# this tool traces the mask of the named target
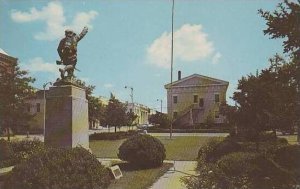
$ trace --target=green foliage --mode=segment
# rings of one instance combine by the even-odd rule
[[[121,160],[127,161],[133,165],[136,165],[137,167],[148,168],[161,166],[166,156],[165,152],[165,148],[161,141],[156,138],[149,135],[137,135],[128,139],[119,147],[119,151],[118,156]]]
[[[255,76],[254,75],[250,75],[239,80],[238,91],[234,93],[233,99],[237,102],[238,107],[233,116],[238,127],[238,131],[248,137],[257,140],[260,132],[271,130],[275,131],[277,129],[288,129],[294,126],[297,121],[299,110],[296,103],[299,95],[297,91],[297,86],[295,78],[296,77],[295,66],[293,62],[288,64],[280,56],[276,56],[270,60],[271,66]]]
[[[134,121],[138,118],[138,115],[134,114],[134,112],[128,112],[126,113],[127,121],[126,125],[130,125],[129,126],[133,125]]]
[[[197,170],[200,176],[191,178],[183,179],[189,189],[204,188],[229,189],[236,188],[242,188],[253,189],[257,188],[268,189],[287,189],[295,187],[299,182],[299,165],[300,151],[299,146],[289,146],[284,140],[274,140],[274,139],[260,143],[261,147],[258,152],[255,147],[256,143],[250,142],[246,142],[236,145],[237,144],[232,137],[223,141],[217,140],[211,140],[211,141],[199,149],[198,165]]]
[[[280,146],[274,153],[274,161],[280,165],[281,166],[293,173],[293,174],[297,176],[297,179],[300,183],[300,149],[298,145],[286,145],[284,146]]]
[[[117,126],[121,126],[126,125],[127,122],[126,109],[125,105],[123,104],[117,99],[116,99],[112,94],[108,104],[106,108],[105,116],[106,124],[108,124],[110,126],[115,126],[115,133],[116,131]]]
[[[128,138],[130,137],[138,134],[138,132],[133,130],[131,130],[127,132],[120,131],[122,132],[112,133],[95,133],[90,135],[89,138],[91,140],[118,140]]]
[[[158,124],[160,126],[158,127],[165,128],[169,128],[171,122],[170,121],[168,115],[160,112],[156,112],[156,114],[153,114],[149,116],[149,122],[154,124]]]
[[[0,143],[1,147],[1,153],[0,151],[1,156],[0,163],[0,167],[5,167],[14,165],[26,160],[30,158],[34,154],[44,150],[44,145],[41,141],[37,140],[32,140],[34,141],[28,140],[16,141],[12,142],[6,141],[2,139]]]
[[[236,152],[223,156],[217,163],[218,168],[221,173],[218,175],[226,175],[222,182],[217,184],[222,188],[263,188],[261,189],[268,188],[289,188],[295,184],[293,176],[286,171],[280,167],[273,161],[267,158],[262,155],[256,153],[244,152]]]
[[[291,52],[293,53],[297,53],[299,58],[300,44],[299,34],[300,30],[300,0],[293,1],[284,0],[284,2],[277,5],[278,9],[273,12],[265,11],[261,9],[259,10],[259,14],[267,21],[266,26],[267,24],[268,28],[264,30],[264,34],[272,35],[270,37],[274,39],[279,38],[283,38],[283,45],[285,53]]]
[[[36,80],[27,76],[28,72],[20,69],[17,64],[13,65],[12,73],[8,72],[4,69],[0,69],[0,123],[1,129],[5,128],[6,129],[11,128],[15,131],[27,125],[29,120],[33,117],[26,112],[23,111],[27,109],[26,108],[25,99],[29,96],[33,94],[33,88],[29,85]],[[9,134],[8,137],[9,139]]]
[[[83,148],[77,148],[71,149],[50,149],[39,152],[20,164],[16,165],[9,177],[4,183],[4,187],[8,189],[17,189],[22,188],[26,189],[35,188],[48,188],[59,189],[63,188],[68,189],[81,189],[86,188],[90,189],[97,188],[107,188],[110,182],[110,178],[108,170],[103,167],[96,157]]]
[[[241,151],[242,148],[241,145],[236,142],[232,140],[227,139],[223,140],[217,139],[212,139],[206,144],[202,146],[199,150],[198,155],[198,159],[201,159],[205,161],[206,162],[212,163],[215,162],[223,156],[230,153],[235,152]]]

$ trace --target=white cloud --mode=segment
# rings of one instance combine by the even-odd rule
[[[207,34],[202,31],[202,26],[198,25],[185,24],[181,28],[174,32],[174,60],[180,60],[183,62],[189,62],[201,60],[211,56],[214,54],[215,50],[212,42],[207,39]],[[160,37],[154,40],[147,50],[147,58],[150,63],[163,68],[170,68],[171,52],[171,33],[164,32]]]
[[[108,88],[113,88],[113,85],[109,83],[105,84],[104,83],[104,88],[110,89]]]
[[[44,21],[46,24],[46,28],[41,32],[34,34],[35,39],[40,40],[55,40],[63,36],[64,30],[68,28],[78,32],[85,26],[92,28],[92,26],[90,23],[98,14],[96,11],[82,12],[77,13],[74,18],[70,25],[66,25],[66,20],[64,15],[64,11],[63,7],[61,3],[57,1],[54,2],[49,2],[47,6],[43,7],[41,10],[37,10],[35,7],[31,8],[29,12],[25,12],[14,10],[13,9],[11,13],[11,17],[13,21],[21,23],[37,21]]]
[[[27,64],[22,64],[22,68],[24,68],[24,69],[34,73],[35,72],[45,72],[52,73],[56,75],[60,74],[59,73],[58,68],[59,70],[59,66],[58,66],[54,63],[50,63],[46,62],[40,57],[35,57],[37,58],[30,59]]]
[[[221,53],[217,52],[217,54],[216,52],[212,58],[212,62],[213,64],[217,64],[222,56]]]

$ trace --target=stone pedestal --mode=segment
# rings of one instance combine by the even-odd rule
[[[79,87],[70,84],[68,85],[63,85],[55,86],[50,88],[46,100],[46,114],[45,137],[45,143],[46,145],[55,147],[72,148],[77,146],[81,146],[89,150],[89,140],[88,133],[89,129],[88,124],[88,103],[86,99],[86,95],[85,90]]]

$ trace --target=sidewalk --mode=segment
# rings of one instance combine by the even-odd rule
[[[187,176],[192,175],[196,175],[196,174],[195,170],[197,165],[197,161],[175,161],[174,167],[170,168],[167,172],[154,183],[149,189],[186,189],[185,185],[181,182],[181,178]],[[174,163],[174,161],[165,161],[167,162]],[[175,171],[174,169],[175,167]]]
[[[197,166],[197,161],[180,161],[166,160],[163,162],[168,163],[172,163],[175,165],[174,166],[170,168],[167,172],[156,181],[149,189],[186,189],[185,185],[181,182],[181,178],[186,176],[195,175],[197,175],[196,174],[195,170]],[[121,161],[120,159],[102,158],[97,158],[102,164],[103,165],[107,167],[111,166],[111,162],[114,161]]]

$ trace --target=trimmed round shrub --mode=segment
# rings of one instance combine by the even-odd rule
[[[202,146],[199,150],[198,154],[198,158],[202,158],[204,161],[209,162],[214,162],[221,158],[223,156],[230,153],[235,152],[241,151],[241,145],[236,142],[233,140],[228,139],[222,140],[218,139],[215,139],[211,140],[206,144]]]
[[[118,157],[123,160],[127,161],[139,167],[144,168],[158,167],[158,166],[162,165],[163,161],[166,157],[164,145],[161,142],[161,141],[156,138],[149,135],[137,135],[128,139],[124,142],[122,144],[119,148],[119,150]]]
[[[33,154],[30,158],[20,164],[16,165],[7,179],[4,184],[4,188],[11,189],[17,189],[21,188],[32,189],[42,188],[61,189],[98,189],[107,188],[110,182],[110,178],[109,171],[97,160],[95,156],[83,148],[65,149],[57,149],[49,148],[49,149]]]

